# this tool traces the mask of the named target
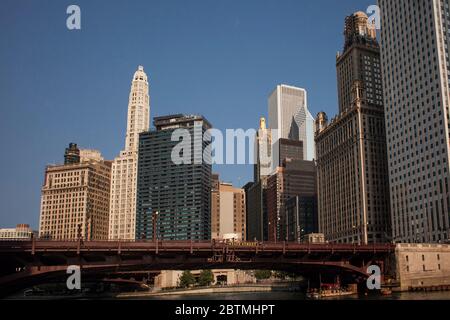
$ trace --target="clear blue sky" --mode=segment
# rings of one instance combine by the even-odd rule
[[[40,192],[46,164],[63,162],[63,151],[69,142],[77,142],[81,147],[99,149],[107,159],[113,159],[123,147],[126,123],[126,116],[131,77],[139,64],[143,65],[150,79],[151,117],[173,113],[204,114],[216,128],[257,128],[259,117],[267,115],[267,96],[276,85],[282,83],[303,87],[309,92],[309,109],[314,115],[322,109],[332,116],[337,110],[335,55],[343,46],[343,25],[345,16],[357,10],[364,10],[376,0],[313,0],[158,0],[124,1],[88,0],[1,0],[0,7],[0,138],[1,143],[0,172],[0,227],[14,226],[18,223],[28,223],[38,228]],[[235,165],[214,167],[223,180],[242,185],[252,179],[252,167]],[[66,8],[71,4],[80,5],[82,13],[82,31],[69,31],[66,27]]]

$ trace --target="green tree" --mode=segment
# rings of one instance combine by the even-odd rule
[[[268,270],[256,270],[254,275],[257,280],[262,280],[269,279],[272,275],[272,271]]]
[[[214,281],[214,275],[212,271],[210,270],[202,270],[199,276],[199,280],[198,281],[200,286],[207,286],[211,285]]]
[[[276,271],[275,270],[274,275],[275,278],[284,280],[285,279],[289,276],[287,272],[280,271]]]
[[[194,284],[195,284],[195,279],[191,272],[189,270],[185,270],[180,277],[179,282],[179,286],[182,287],[188,287]]]

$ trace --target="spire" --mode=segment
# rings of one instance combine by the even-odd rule
[[[137,151],[139,142],[139,134],[145,131],[149,130],[150,116],[150,106],[149,87],[148,78],[143,66],[139,65],[133,76],[129,98],[127,127],[125,147],[125,151]]]
[[[260,120],[260,129],[261,129],[265,130],[266,128],[266,121],[264,117],[261,117]]]

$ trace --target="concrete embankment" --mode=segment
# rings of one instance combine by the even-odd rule
[[[240,293],[263,292],[298,291],[299,287],[288,285],[248,285],[244,286],[237,286],[215,287],[202,288],[182,289],[166,291],[139,292],[125,293],[118,294],[116,298],[134,298],[156,296],[184,295],[201,295],[205,294],[226,293]]]

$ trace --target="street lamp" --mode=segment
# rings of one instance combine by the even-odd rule
[[[280,226],[281,217],[278,216],[277,219],[274,230],[275,232],[275,242],[279,241],[278,240],[278,235],[280,232],[280,238],[281,236],[281,230],[278,234],[278,229]]]
[[[352,244],[356,243],[355,242],[356,228],[356,227],[354,224],[352,227],[353,232],[352,233]]]
[[[157,238],[156,232],[157,230],[156,225],[157,227],[157,221],[159,212],[157,211],[155,211],[152,216],[153,232],[153,241],[156,242]]]

